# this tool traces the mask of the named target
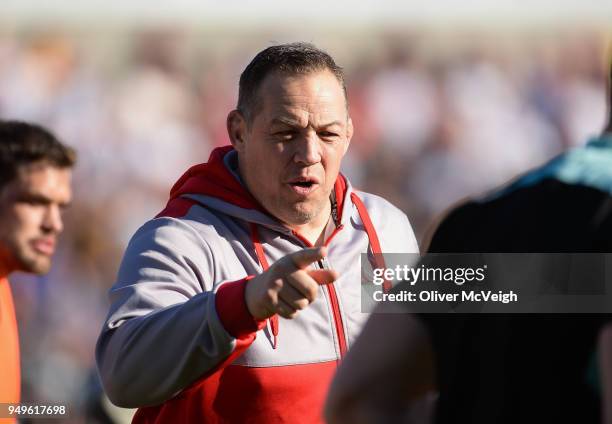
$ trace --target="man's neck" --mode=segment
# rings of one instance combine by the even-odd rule
[[[331,218],[331,201],[326,206],[316,218],[306,224],[300,225],[292,225],[291,228],[309,241],[314,246],[319,246],[324,245],[325,231]]]

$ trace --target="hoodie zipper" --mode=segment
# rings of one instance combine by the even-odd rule
[[[382,251],[379,240],[372,222],[365,206],[359,197],[355,193],[351,193],[351,199],[356,208],[363,223],[369,240],[370,248],[374,256],[376,268],[386,268],[385,261],[382,255]],[[347,351],[346,334],[337,294],[334,283],[330,283],[325,285],[328,292],[330,305],[332,310],[334,325],[337,337],[340,354],[340,360],[343,359]],[[252,232],[254,234],[254,242],[258,256],[262,257],[262,265],[267,269],[267,262],[257,234],[257,224],[251,223]],[[269,321],[273,336],[273,346],[276,350],[278,339],[278,318],[275,314]],[[337,233],[342,230],[344,226],[340,225],[336,221],[336,227],[332,233],[325,242],[323,246],[328,246]],[[294,230],[290,233],[301,241],[305,247],[314,247],[311,242]],[[325,263],[328,261],[324,258],[316,264],[322,269],[326,268]],[[391,287],[390,282],[385,281],[383,288],[386,293]]]
[[[347,349],[347,345],[345,335],[344,325],[340,311],[339,304],[335,287],[333,283],[331,283],[326,285],[330,299],[330,303],[331,305],[334,318],[335,327],[339,343],[340,355],[341,360],[345,356]],[[323,268],[322,264],[319,265]]]
[[[347,349],[347,345],[345,335],[345,330],[340,308],[337,294],[334,283],[330,283],[325,285],[328,292],[333,317],[334,325],[338,341],[340,353],[340,360],[345,356]],[[291,233],[302,242],[307,247],[315,247],[308,240],[295,231]],[[343,225],[337,226],[323,245],[328,246],[332,239],[339,231],[343,229]],[[326,268],[323,262],[325,259],[317,262],[317,265],[322,269]]]
[[[336,334],[337,336],[341,359],[345,356],[347,349],[347,345],[345,335],[345,331],[336,290],[332,282],[326,285],[330,301]],[[263,251],[259,238],[259,234],[256,224],[251,223],[251,235],[257,256],[261,264],[264,271],[270,267]],[[269,324],[273,339],[273,349],[277,349],[278,344],[279,328],[278,316],[274,315],[267,320]],[[314,247],[310,242],[296,231],[292,231],[292,234],[307,247]],[[328,246],[337,233],[343,229],[344,225],[338,225],[323,245]],[[330,268],[325,266],[326,258],[317,262],[320,269]]]

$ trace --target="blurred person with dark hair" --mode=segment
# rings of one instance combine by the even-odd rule
[[[437,423],[612,423],[612,325],[609,314],[409,314],[406,307],[399,305],[381,305],[379,312],[389,307],[399,315],[374,314],[340,368],[331,388],[326,405],[326,416],[330,423],[389,422],[429,422],[426,418],[415,419],[416,408],[430,402]],[[469,202],[451,211],[434,233],[428,253],[533,253],[612,252],[612,110],[610,110],[608,124],[602,135],[593,139],[585,146],[568,151],[543,166],[520,177],[509,185],[481,199]],[[383,341],[382,333],[391,326],[402,329]]]
[[[336,366],[361,329],[364,317],[360,310],[360,253],[418,252],[418,246],[406,215],[381,197],[354,190],[339,170],[353,134],[342,70],[328,54],[309,44],[297,43],[270,47],[258,53],[240,76],[238,106],[227,116],[227,129],[232,145],[214,149],[208,162],[190,168],[172,188],[167,208],[139,229],[130,242],[111,293],[112,306],[98,342],[96,358],[104,387],[111,401],[122,407],[139,407],[134,422],[321,422],[324,398]]]
[[[7,278],[9,274],[18,271],[43,275],[49,271],[58,236],[63,230],[62,211],[71,201],[71,168],[75,165],[76,156],[74,151],[61,143],[47,130],[37,125],[13,121],[0,121],[0,376],[0,403],[17,403],[20,399],[20,369],[18,331],[10,286]]]

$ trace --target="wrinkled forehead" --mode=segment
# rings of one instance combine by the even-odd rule
[[[271,120],[281,116],[289,119],[302,120],[314,119],[319,120],[346,120],[348,116],[346,98],[342,84],[332,72],[324,70],[312,73],[295,75],[272,74],[267,77],[260,88],[258,113],[263,113],[264,119]]]

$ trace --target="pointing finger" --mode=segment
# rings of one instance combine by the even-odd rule
[[[333,282],[339,278],[338,272],[334,270],[328,269],[319,269],[315,270],[308,270],[307,272],[310,277],[316,281],[320,285],[328,284]]]
[[[309,248],[298,251],[288,255],[279,261],[283,269],[287,272],[292,272],[307,268],[311,264],[324,258],[327,253],[326,247],[316,247],[314,248]]]

